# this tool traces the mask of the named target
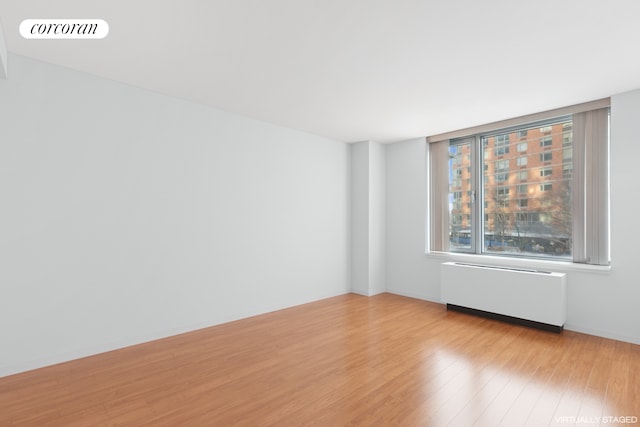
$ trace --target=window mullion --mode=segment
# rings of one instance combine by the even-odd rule
[[[476,135],[474,142],[472,152],[472,174],[471,185],[474,196],[475,195],[472,207],[472,251],[477,254],[481,253],[482,243],[482,237],[483,221],[482,208],[484,195],[482,193],[483,157],[481,141],[481,137]]]

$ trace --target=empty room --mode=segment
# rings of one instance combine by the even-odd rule
[[[640,32],[636,2],[630,0],[504,1],[363,0],[61,1],[0,0],[0,426],[461,426],[640,425],[640,295],[636,177],[640,156]]]

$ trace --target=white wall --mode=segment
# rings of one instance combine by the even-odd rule
[[[351,243],[350,247],[351,253],[350,257],[351,263],[351,291],[363,295],[369,295],[369,243],[370,239],[369,230],[369,141],[350,144],[350,193],[351,201],[350,219]]]
[[[351,144],[351,250],[351,291],[363,295],[374,295],[385,291],[385,146],[371,141],[366,141]]]
[[[346,144],[256,121],[10,54],[11,77],[0,81],[0,376],[347,292],[349,288],[348,265],[349,223],[348,212],[349,150]]]
[[[555,270],[568,273],[568,318],[565,327],[569,329],[636,343],[640,343],[640,285],[638,279],[638,246],[640,239],[637,215],[636,185],[640,145],[637,141],[637,124],[640,117],[640,90],[612,96],[611,131],[611,179],[612,269],[609,273],[559,267]],[[387,192],[386,215],[387,242],[386,249],[387,269],[386,282],[388,291],[433,301],[440,302],[440,264],[444,259],[425,255],[425,225],[426,181],[425,142],[422,138],[387,146],[386,155]]]
[[[386,257],[385,253],[386,231],[385,209],[386,201],[386,176],[385,172],[386,166],[385,154],[386,150],[386,145],[374,142],[370,142],[369,149],[369,201],[370,211],[369,215],[370,219],[369,224],[369,248],[370,294],[372,295],[384,292],[386,288],[385,280],[386,270]]]
[[[8,55],[6,47],[6,43],[4,39],[3,31],[1,21],[0,24],[0,79],[7,78],[7,55]]]
[[[388,145],[386,151],[386,287],[388,291],[408,296],[439,302],[440,298],[439,271],[439,263],[429,261],[425,255],[425,237],[426,179],[425,158],[426,141],[424,137],[407,141]]]

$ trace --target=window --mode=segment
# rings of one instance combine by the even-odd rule
[[[495,172],[499,172],[508,171],[509,169],[509,161],[507,160],[500,160],[496,162],[495,163]]]
[[[509,153],[509,134],[494,135],[493,137],[495,141],[495,156],[502,156]]]
[[[573,151],[571,147],[567,147],[563,149],[563,160],[564,162],[571,161],[573,156]]]
[[[509,142],[509,134],[507,133],[508,134],[496,135],[495,136],[495,145],[498,146],[507,145]]]
[[[445,154],[450,160],[446,166],[447,170],[451,175],[448,181],[448,204],[450,207],[450,227],[456,231],[457,242],[453,244],[459,244],[461,249],[466,248],[465,244],[469,241],[469,231],[472,220],[471,212],[473,211],[471,201],[472,188],[471,184],[472,180],[462,180],[454,170],[470,167],[472,172],[474,171],[470,156],[471,144],[464,141],[454,144],[448,146]]]
[[[533,223],[540,222],[540,214],[535,212],[528,212],[526,213],[517,213],[516,216],[516,221],[522,223]]]
[[[510,200],[507,198],[503,198],[501,199],[497,199],[496,202],[496,207],[499,208],[508,208],[510,203]]]
[[[429,245],[431,251],[460,252],[518,257],[545,258],[600,265],[609,265],[608,186],[609,107],[607,99],[543,114],[534,115],[534,120],[517,119],[427,138],[430,163],[430,204]],[[464,151],[464,166],[470,173],[461,194],[454,187],[455,154]],[[512,176],[509,170],[510,164],[524,167]],[[464,207],[457,210],[454,201],[464,196]],[[509,135],[514,141],[515,151],[509,152]],[[529,158],[521,153],[533,146]]]
[[[507,187],[497,187],[496,193],[498,197],[508,197],[509,193],[509,188]]]

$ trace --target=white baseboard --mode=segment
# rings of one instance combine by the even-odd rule
[[[33,370],[103,353],[178,335],[238,320],[284,309],[345,294],[349,291],[345,291],[308,301],[304,301],[291,305],[269,307],[258,312],[248,313],[240,313],[235,316],[228,316],[209,322],[204,322],[176,327],[161,331],[157,331],[147,334],[121,341],[105,343],[103,345],[83,348],[68,352],[50,355],[44,357],[36,358],[16,364],[5,366],[0,366],[0,378],[11,375]]]
[[[569,330],[575,332],[596,336],[604,338],[636,344],[640,345],[640,337],[635,337],[592,328],[584,327],[577,325],[572,324],[568,322],[564,327],[565,330]]]
[[[567,322],[564,326],[564,329],[572,331],[605,338],[636,344],[640,345],[640,337],[636,336],[632,336],[591,328],[584,327]],[[440,304],[444,304],[436,297],[422,294],[418,294],[391,289],[387,289],[386,292],[399,295],[428,301]]]
[[[402,296],[423,300],[440,304],[444,304],[440,300],[439,296],[437,297],[429,295],[400,291],[392,289],[386,289],[386,292]]]
[[[378,292],[372,293],[367,293],[352,289],[352,290],[348,291],[351,293],[364,296],[372,296],[376,295],[387,292],[385,291]]]

